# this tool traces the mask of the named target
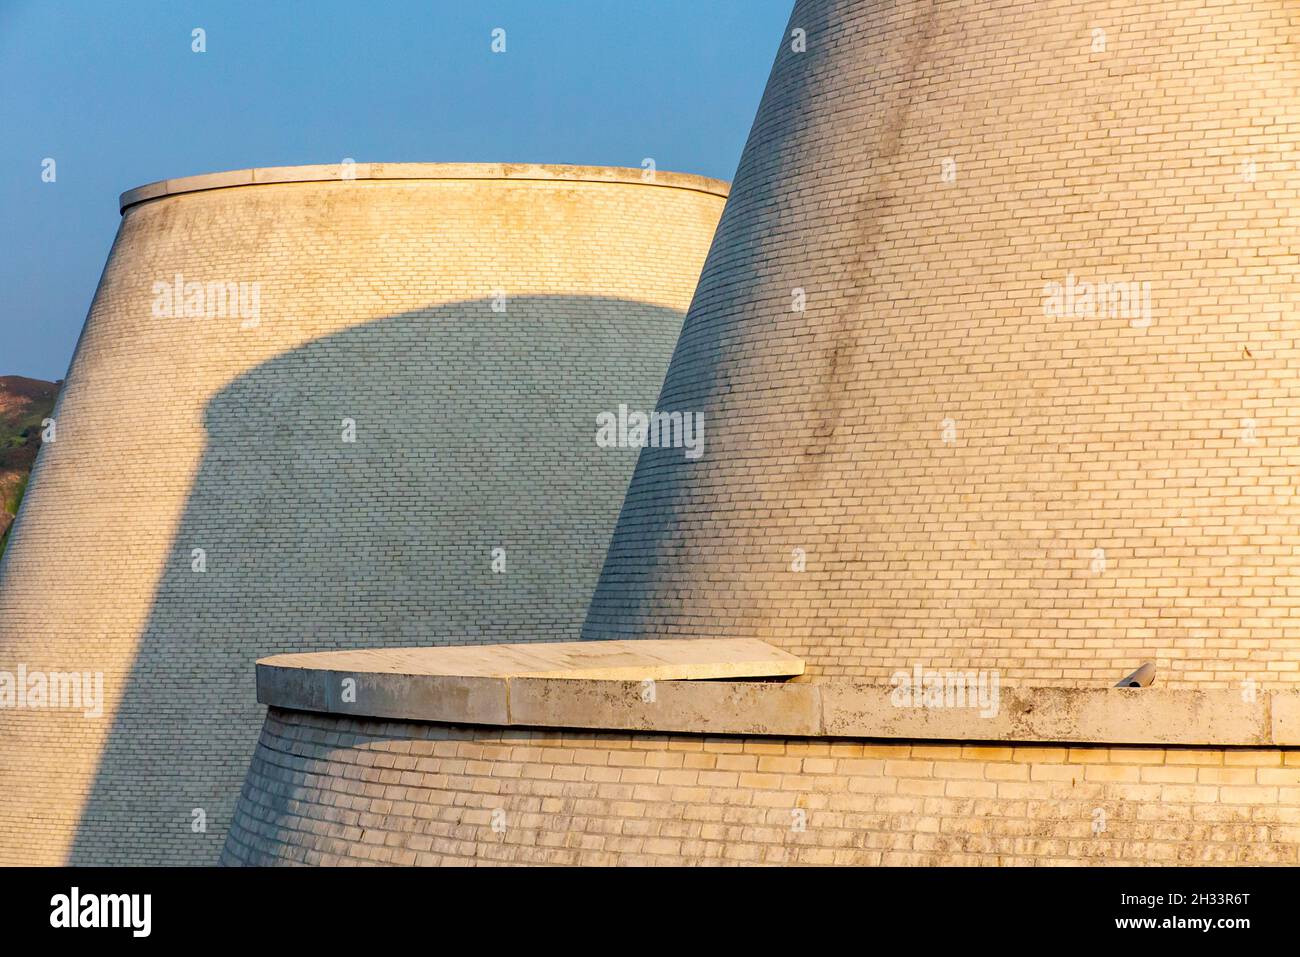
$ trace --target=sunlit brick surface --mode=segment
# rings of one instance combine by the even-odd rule
[[[586,637],[754,636],[806,657],[811,674],[880,678],[913,665],[998,669],[1007,684],[1104,685],[1151,659],[1164,686],[1293,686],[1300,681],[1300,350],[1295,336],[1300,125],[1300,18],[1284,0],[1067,0],[947,2],[797,2],[663,391],[663,407],[704,412],[708,451],[697,463],[670,449],[641,457],[585,630]],[[1076,281],[1150,283],[1151,312],[1048,315],[1046,284]],[[793,52],[793,29],[806,30],[807,53]]]
[[[1034,747],[972,747],[748,738],[511,732],[343,719],[272,710],[267,718],[222,859],[226,864],[540,864],[561,865],[722,864],[971,865],[1296,863],[1300,839],[1300,755],[1293,751]]]
[[[0,863],[214,863],[262,720],[253,691],[253,661],[271,653],[359,647],[576,638],[637,452],[596,447],[598,411],[652,405],[725,198],[724,184],[663,173],[652,186],[634,171],[509,167],[496,179],[467,179],[431,166],[425,179],[300,182],[187,192],[127,208],[57,409],[57,441],[45,447],[0,573],[0,670],[103,671],[107,703],[99,720],[42,710],[0,710]],[[154,316],[155,282],[172,283],[179,272],[186,281],[260,283],[260,318]],[[505,573],[492,571],[494,548],[505,548]],[[344,418],[355,421],[356,443],[343,442]],[[192,831],[196,808],[206,812],[206,832]],[[195,548],[206,552],[206,572],[194,571]]]

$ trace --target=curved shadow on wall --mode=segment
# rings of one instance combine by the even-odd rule
[[[68,863],[215,863],[263,716],[254,698],[254,659],[279,652],[494,641],[577,640],[636,456],[635,449],[600,449],[595,442],[596,414],[619,406],[652,407],[681,324],[680,311],[619,299],[544,296],[508,300],[506,314],[493,313],[489,301],[466,302],[380,319],[306,344],[255,367],[220,391],[204,411],[207,441]],[[193,831],[194,808],[206,813],[206,833]],[[504,548],[505,572],[493,571],[493,549]],[[355,422],[355,442],[344,440],[345,418]],[[195,571],[195,549],[202,549],[206,571]]]

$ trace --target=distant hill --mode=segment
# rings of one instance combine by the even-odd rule
[[[17,376],[0,376],[0,556],[4,552],[10,527],[26,488],[28,477],[41,443],[42,421],[51,415],[61,382],[54,383]]]

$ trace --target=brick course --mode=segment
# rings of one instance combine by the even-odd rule
[[[1289,749],[1191,749],[943,744],[503,730],[344,718],[270,709],[222,857],[223,864],[624,865],[824,864],[828,865],[1297,864],[1300,845],[1300,753]]]

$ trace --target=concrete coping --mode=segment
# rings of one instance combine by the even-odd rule
[[[731,186],[723,181],[692,174],[656,171],[651,175],[639,168],[530,164],[408,163],[356,163],[346,164],[254,168],[197,175],[154,182],[122,193],[119,202],[121,212],[136,204],[177,194],[236,187],[292,183],[329,182],[346,183],[369,180],[505,180],[628,184],[683,189],[726,197]]]
[[[586,642],[545,645],[431,649],[401,649],[274,656],[257,662],[257,696],[260,703],[277,708],[357,717],[490,726],[721,735],[1150,746],[1300,747],[1300,691],[1260,691],[1249,701],[1237,690],[999,687],[995,707],[926,707],[898,701],[898,689],[849,680],[775,681],[716,680],[701,665],[731,644],[738,656],[735,669],[790,666],[762,642]],[[640,665],[630,661],[634,649],[601,650],[604,645],[655,645]],[[711,651],[671,647],[711,644]],[[590,677],[607,666],[611,677]]]
[[[793,677],[803,674],[805,664],[799,658],[757,639],[703,639],[699,640],[626,640],[444,646],[440,647],[372,649],[278,655],[262,660],[259,664],[284,669],[346,671],[419,677],[438,676],[508,678],[534,677],[628,681],[696,680],[755,677]]]

